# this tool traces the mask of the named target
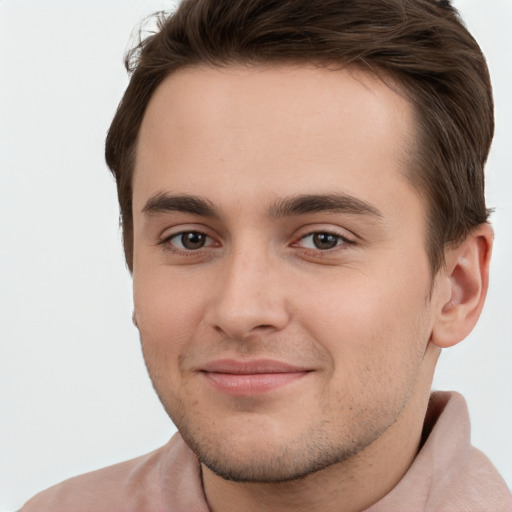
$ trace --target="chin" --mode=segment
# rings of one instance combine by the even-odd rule
[[[272,440],[270,434],[266,439],[250,438],[242,439],[227,432],[220,435],[195,435],[187,429],[181,429],[180,432],[186,443],[196,455],[201,463],[214,473],[225,480],[250,483],[283,483],[301,479],[335,464],[342,463],[349,460],[365,446],[353,444],[348,446],[332,446],[325,437],[306,435],[294,439],[290,436],[280,441]]]
[[[226,480],[238,482],[253,483],[282,483],[302,479],[329,466],[341,462],[339,457],[329,457],[324,454],[320,458],[312,457],[312,454],[295,453],[291,454],[285,451],[278,454],[259,453],[243,460],[228,453],[219,453],[211,454],[193,449],[201,463],[218,476]]]

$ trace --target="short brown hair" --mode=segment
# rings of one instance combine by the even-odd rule
[[[487,221],[489,213],[485,205],[483,172],[494,131],[493,101],[490,81],[485,59],[477,43],[462,23],[456,10],[445,0],[184,0],[173,15],[159,17],[159,31],[143,40],[127,54],[125,62],[131,79],[109,130],[106,142],[106,161],[116,179],[121,215],[126,262],[131,271],[133,260],[132,180],[138,134],[147,105],[156,88],[170,74],[178,69],[201,64],[221,66],[233,63],[261,64],[294,62],[321,65],[356,65],[382,77],[391,77],[409,97],[416,110],[420,134],[415,151],[416,162],[407,178],[425,198],[428,206],[428,234],[426,245],[433,274],[443,265],[446,244],[461,242],[476,226]]]

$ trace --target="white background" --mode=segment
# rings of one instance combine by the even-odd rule
[[[34,493],[65,478],[142,454],[164,444],[175,429],[156,399],[143,365],[137,333],[131,322],[131,281],[123,263],[114,183],[103,161],[104,136],[128,80],[121,62],[132,31],[143,17],[157,10],[172,7],[172,2],[157,0],[0,0],[0,511],[14,510]],[[512,141],[512,0],[461,0],[454,2],[487,55],[495,88],[497,132],[488,168],[488,204],[495,207],[496,242],[489,299],[479,326],[467,340],[443,354],[434,387],[460,390],[467,398],[472,418],[474,444],[485,451],[512,487],[512,338],[512,181],[510,148]]]

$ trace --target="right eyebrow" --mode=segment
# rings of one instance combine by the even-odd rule
[[[159,192],[149,198],[143,207],[142,212],[148,215],[173,211],[196,214],[201,216],[218,217],[217,213],[212,203],[202,198],[191,195],[170,195],[163,192]]]

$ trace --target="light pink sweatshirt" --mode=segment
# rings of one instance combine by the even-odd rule
[[[437,392],[432,395],[425,425],[431,430],[424,445],[406,474],[393,490],[364,512],[512,512],[512,498],[504,481],[484,454],[470,445],[470,427],[467,406],[462,396],[456,393]],[[35,496],[22,508],[21,512],[209,512],[202,487],[198,460],[177,433],[168,444],[147,455],[109,467],[70,479]]]

